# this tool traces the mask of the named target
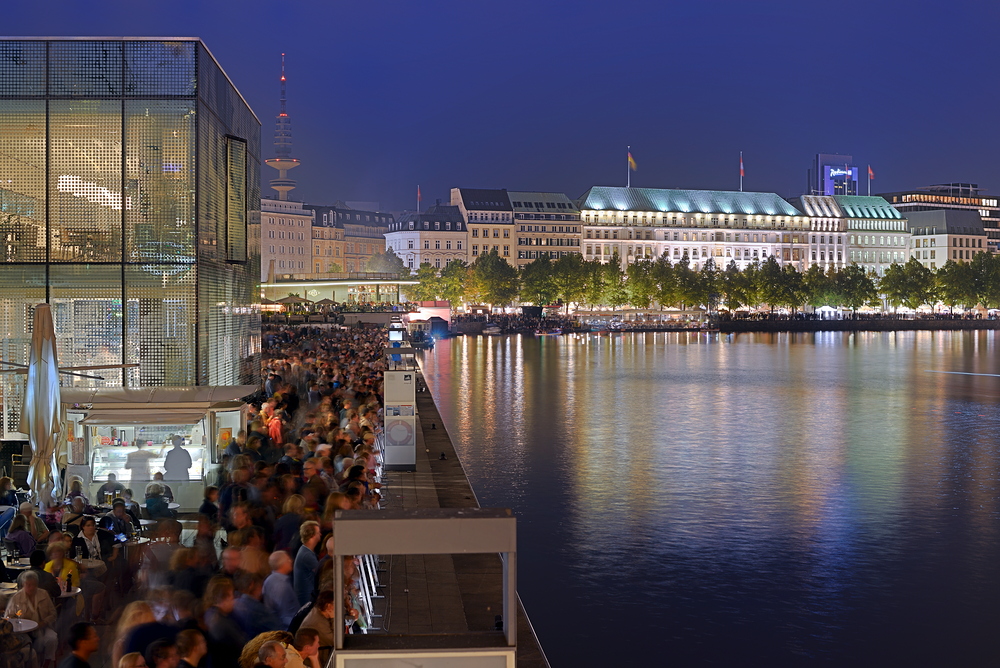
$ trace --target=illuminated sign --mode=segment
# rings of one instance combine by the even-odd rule
[[[829,168],[829,177],[844,176],[851,176],[853,173],[853,169]]]

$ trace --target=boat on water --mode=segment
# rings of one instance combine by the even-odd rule
[[[499,335],[502,333],[500,327],[496,325],[487,323],[482,330],[482,334],[488,336]]]
[[[537,336],[553,336],[562,334],[562,328],[554,328],[552,329],[536,329],[534,333],[536,337]]]

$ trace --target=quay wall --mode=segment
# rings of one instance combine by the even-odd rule
[[[418,431],[422,438],[417,441],[417,458],[426,457],[440,508],[480,507],[478,501],[422,373],[418,371],[418,391],[416,395]],[[491,627],[502,596],[501,564],[499,555],[475,554],[452,555],[464,605],[464,613],[471,626],[480,629]],[[517,607],[517,660],[519,668],[551,668],[518,596]]]
[[[909,320],[873,319],[871,320],[808,320],[744,321],[723,321],[718,323],[718,330],[723,333],[766,332],[811,332],[834,331],[933,331],[996,330],[1000,329],[1000,320]]]

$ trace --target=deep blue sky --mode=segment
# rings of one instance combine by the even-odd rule
[[[625,145],[630,143],[640,170],[632,176],[635,186],[737,189],[739,150],[745,151],[746,189],[799,195],[814,152],[851,153],[858,164],[872,163],[877,177],[873,192],[951,181],[972,181],[1000,193],[997,134],[1000,3],[963,0],[940,2],[722,0],[693,2],[606,0],[484,2],[480,0],[287,0],[283,2],[200,0],[47,0],[33,3],[4,3],[0,33],[7,35],[153,35],[202,37],[263,121],[264,157],[269,157],[278,96],[279,53],[288,52],[289,96],[297,156],[304,164],[293,173],[300,185],[292,196],[307,201],[380,200],[386,209],[413,208],[417,183],[421,184],[425,207],[454,186],[563,191],[575,198],[592,185],[625,185]]]

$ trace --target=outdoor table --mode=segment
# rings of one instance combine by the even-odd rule
[[[13,633],[17,634],[28,633],[38,628],[38,623],[32,620],[17,618],[11,618],[9,620],[13,628]]]
[[[78,587],[73,587],[68,589],[60,594],[59,598],[62,599],[71,598],[79,594],[82,590]]]
[[[168,508],[171,510],[176,510],[180,508],[180,503],[171,502],[169,503],[168,504]]]
[[[26,557],[21,557],[16,564],[11,564],[8,560],[4,559],[4,564],[8,569],[19,570],[26,570],[30,568],[30,560]]]

